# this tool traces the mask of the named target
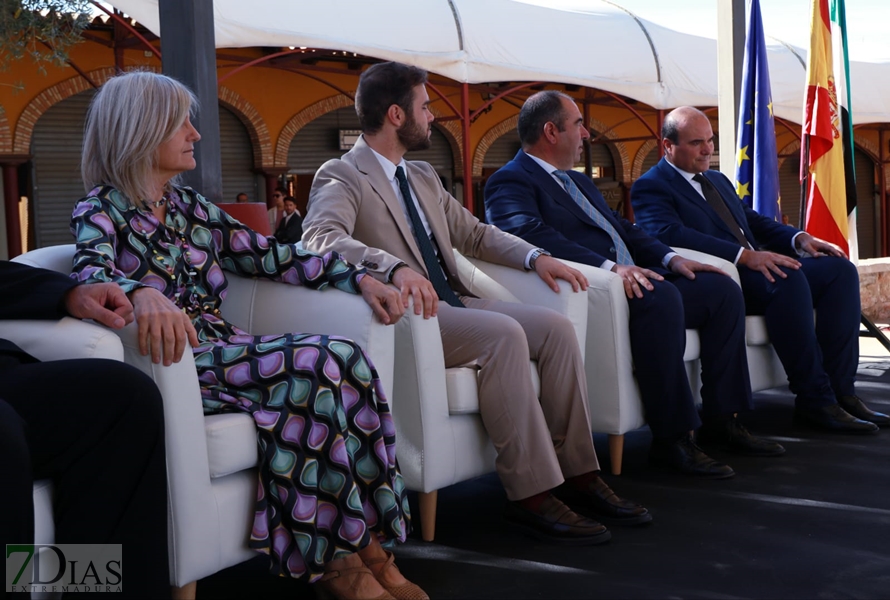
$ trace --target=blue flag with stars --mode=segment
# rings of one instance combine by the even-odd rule
[[[759,0],[749,0],[749,15],[743,67],[738,128],[736,186],[739,197],[760,214],[774,220],[781,221],[781,217],[775,130],[766,48],[760,11]]]

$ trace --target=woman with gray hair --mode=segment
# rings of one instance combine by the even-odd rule
[[[330,286],[363,296],[383,323],[395,323],[405,312],[397,293],[333,253],[316,255],[256,234],[190,188],[178,185],[177,175],[195,167],[194,145],[201,137],[189,121],[197,101],[186,87],[165,75],[133,71],[110,79],[95,96],[87,118],[82,164],[87,196],[76,204],[71,224],[77,243],[73,276],[84,282],[117,282],[133,301],[142,352],[166,364],[191,341],[206,413],[245,411],[256,419],[260,457],[258,499],[249,545],[271,557],[273,572],[318,583],[322,591],[337,598],[427,598],[421,589],[403,578],[380,542],[404,541],[409,529],[408,501],[395,458],[395,427],[373,365],[355,343],[342,338],[296,333],[255,337],[225,321],[218,310],[227,288],[225,271],[319,289]]]

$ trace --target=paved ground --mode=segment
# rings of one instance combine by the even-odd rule
[[[650,468],[645,461],[650,436],[646,428],[627,435],[624,475],[608,479],[619,493],[645,503],[656,518],[648,528],[613,528],[613,541],[603,546],[591,548],[564,548],[538,543],[509,528],[501,519],[505,497],[496,477],[485,477],[440,491],[437,540],[427,544],[415,537],[397,550],[399,565],[408,576],[425,588],[433,598],[719,598],[890,598],[890,431],[867,437],[829,435],[792,425],[793,398],[786,388],[756,394],[757,411],[746,419],[752,430],[782,442],[788,451],[785,457],[768,459],[740,458],[714,453],[734,466],[739,475],[727,481],[699,482]],[[198,599],[259,597],[282,598],[312,598],[314,593],[308,584],[268,576],[261,557],[198,582]],[[890,354],[875,340],[862,337],[858,392],[876,409],[890,410]],[[605,437],[594,436],[601,458],[607,454]]]

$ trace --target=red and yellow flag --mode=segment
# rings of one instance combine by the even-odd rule
[[[849,111],[849,86],[843,0],[813,0],[810,49],[807,65],[807,90],[802,132],[801,176],[807,178],[807,205],[804,229],[814,236],[836,244],[849,254],[851,249],[855,252],[855,244],[848,243],[851,234],[855,237],[855,207],[855,176],[852,163],[852,129]],[[845,145],[849,158],[845,162]]]

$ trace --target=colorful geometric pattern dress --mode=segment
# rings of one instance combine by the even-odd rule
[[[74,207],[71,225],[77,244],[72,277],[85,282],[117,282],[126,293],[147,285],[159,290],[190,315],[201,343],[194,350],[205,413],[249,411],[258,426],[259,486],[250,546],[271,556],[273,573],[316,580],[322,575],[324,563],[367,546],[373,534],[382,542],[406,539],[410,518],[406,493],[395,459],[395,430],[389,407],[373,365],[353,341],[333,336],[291,333],[255,337],[224,321],[218,309],[227,291],[225,271],[319,289],[332,286],[346,292],[359,293],[358,283],[365,274],[334,253],[319,256],[256,234],[189,188],[174,188],[167,196],[167,221],[161,224],[150,211],[135,207],[116,189],[106,186],[94,189]]]

